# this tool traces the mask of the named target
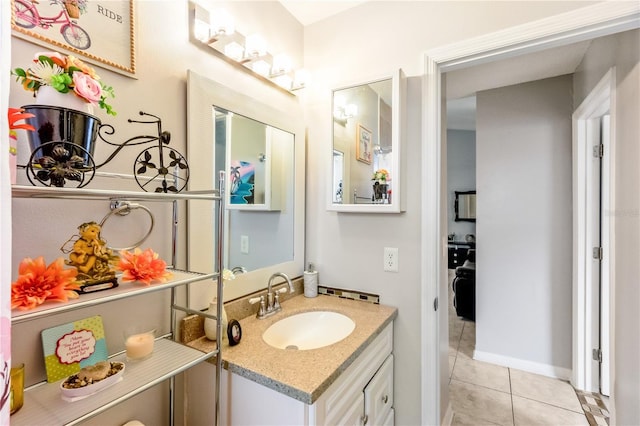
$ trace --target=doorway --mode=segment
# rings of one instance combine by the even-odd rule
[[[637,7],[607,2],[598,4],[503,31],[430,51],[424,57],[423,112],[424,148],[422,154],[422,211],[435,213],[423,215],[421,235],[421,244],[425,261],[422,266],[421,299],[422,308],[421,328],[423,335],[422,354],[422,394],[433,396],[425,399],[422,409],[423,424],[438,424],[446,417],[441,415],[448,406],[446,383],[442,381],[448,360],[446,350],[441,349],[447,346],[446,312],[438,311],[438,300],[446,300],[446,224],[443,219],[446,214],[446,203],[441,184],[446,178],[442,171],[443,146],[442,142],[441,91],[441,74],[446,71],[470,66],[504,57],[509,57],[637,28]]]

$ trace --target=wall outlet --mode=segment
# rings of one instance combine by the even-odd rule
[[[240,252],[243,254],[249,254],[249,237],[245,235],[242,235],[240,238]]]
[[[394,272],[398,272],[398,248],[385,247],[384,250],[383,267],[384,271]]]

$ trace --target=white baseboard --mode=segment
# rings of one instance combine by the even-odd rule
[[[451,426],[451,425],[453,421],[454,414],[451,402],[449,400],[446,411],[443,417],[441,422],[441,426]]]
[[[542,375],[563,380],[570,380],[572,373],[571,369],[525,360],[510,357],[491,353],[474,350],[474,359],[480,361],[486,362],[502,366]]]

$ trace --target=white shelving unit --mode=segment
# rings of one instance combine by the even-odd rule
[[[216,342],[216,350],[209,353],[204,353],[171,340],[175,336],[176,310],[207,315],[207,314],[176,305],[175,287],[206,280],[215,280],[219,297],[216,319],[221,317],[222,305],[222,278],[220,272],[203,273],[171,269],[172,277],[166,283],[141,286],[134,283],[122,283],[116,288],[105,291],[85,294],[66,303],[46,303],[30,311],[12,311],[12,323],[16,324],[48,316],[162,290],[171,290],[171,335],[156,340],[153,356],[143,362],[126,364],[123,380],[93,395],[79,401],[67,402],[61,398],[60,382],[50,383],[43,382],[25,389],[24,407],[10,417],[13,426],[53,424],[60,425],[74,425],[91,418],[165,380],[170,379],[173,397],[173,377],[201,362],[217,356],[215,392],[216,396],[216,424],[219,424],[219,394],[221,365],[220,344]],[[173,202],[174,209],[172,235],[175,243],[177,230],[177,200],[200,200],[212,202],[222,212],[224,203],[222,197],[224,182],[221,176],[219,190],[204,192],[172,194],[66,188],[37,187],[14,185],[11,190],[13,198],[35,198],[130,201]],[[214,263],[218,271],[222,266],[223,214],[219,214],[216,233],[217,237],[216,258]],[[124,361],[125,354],[119,353],[111,357],[110,361]],[[174,402],[170,401],[170,422],[174,421]],[[218,322],[218,336],[222,333],[221,322]],[[175,247],[174,243],[172,261],[175,266]]]

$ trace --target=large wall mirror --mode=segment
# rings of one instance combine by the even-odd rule
[[[348,212],[398,213],[404,210],[403,199],[402,138],[406,84],[406,80],[402,71],[398,70],[393,76],[361,84],[335,89],[332,94],[332,135],[329,194],[329,210]]]
[[[275,272],[285,272],[292,278],[303,274],[304,209],[304,140],[301,116],[289,112],[285,113],[190,70],[188,76],[188,155],[191,171],[190,190],[207,190],[217,185],[218,171],[226,171],[224,268],[241,268],[246,270],[225,287],[224,299],[228,301],[266,287],[269,276]],[[215,219],[211,206],[201,201],[191,201],[188,210],[188,268],[198,271],[207,271],[213,268],[213,255],[209,249],[214,235],[212,224]],[[201,309],[207,306],[213,295],[211,285],[192,286],[189,296],[191,308]]]

